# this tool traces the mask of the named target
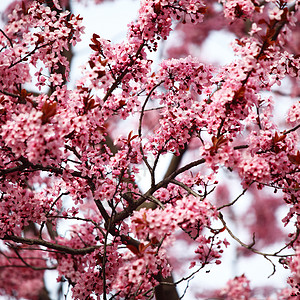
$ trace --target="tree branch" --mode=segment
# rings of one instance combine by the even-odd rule
[[[84,248],[75,249],[67,246],[49,242],[41,239],[30,239],[12,235],[13,236],[7,235],[5,235],[2,239],[4,240],[8,240],[13,241],[17,243],[20,243],[30,245],[37,245],[44,246],[50,249],[54,249],[60,252],[61,252],[73,255],[83,255],[91,253],[96,250],[100,248],[100,246],[92,246]]]

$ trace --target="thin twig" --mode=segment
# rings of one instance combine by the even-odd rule
[[[21,58],[17,61],[13,63],[12,62],[8,68],[9,68],[9,69],[21,62],[27,59],[30,55],[34,54],[36,50],[38,50],[42,48],[50,45],[54,43],[52,42],[51,42],[38,46],[35,48],[30,52],[23,57]]]
[[[37,267],[33,266],[26,262],[23,258],[19,253],[17,247],[15,247],[9,246],[12,247],[19,259],[23,262],[25,266],[30,268],[34,270],[41,270],[52,269],[56,269],[56,267]]]
[[[224,207],[228,207],[234,205],[239,199],[240,198],[244,195],[250,186],[253,182],[252,181],[249,185],[249,187],[245,188],[241,194],[237,197],[236,198],[236,199],[229,203],[221,206],[216,209],[219,210],[220,210],[224,208]]]
[[[128,68],[132,66],[133,65],[135,61],[133,59],[126,68],[121,74],[115,81],[111,86],[102,100],[104,101],[102,102],[106,102],[106,100],[110,97],[112,93],[117,87],[121,82],[122,80],[129,71]],[[143,42],[139,47],[135,54],[136,58],[139,55],[145,45]]]
[[[154,92],[156,88],[160,86],[164,81],[163,80],[158,83],[151,89],[144,102],[142,107],[139,120],[138,135],[141,140],[142,134],[142,124],[144,113],[145,108],[150,98],[152,93]],[[155,179],[153,170],[149,163],[144,154],[143,147],[142,143],[140,143],[140,151],[142,155],[144,163],[145,163],[151,175],[151,177],[152,187],[155,183]]]
[[[179,186],[186,190],[189,194],[191,194],[196,197],[198,198],[202,198],[201,195],[198,194],[186,185],[183,183],[174,179],[173,179],[171,180],[170,181],[170,182]]]
[[[149,199],[155,203],[163,209],[164,209],[164,205],[156,198],[154,196],[150,195],[149,198]]]
[[[255,249],[254,247],[253,249],[253,243],[252,243],[249,245],[243,242],[235,235],[233,233],[229,228],[226,223],[221,213],[220,212],[218,217],[222,223],[224,227],[231,237],[235,240],[243,247],[253,252],[254,253],[261,255],[265,257],[281,257],[294,256],[294,254],[278,255],[277,252],[273,253],[265,253]]]
[[[1,28],[0,31],[6,38],[8,40],[11,47],[12,48],[13,48],[13,44],[11,40],[7,35]]]
[[[291,129],[284,132],[282,133],[285,135],[286,135],[294,131],[295,131],[300,128],[300,124],[298,124],[298,125]]]

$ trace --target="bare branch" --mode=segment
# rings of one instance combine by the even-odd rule
[[[224,208],[224,207],[228,207],[234,205],[239,199],[240,198],[244,195],[253,182],[252,181],[249,185],[249,187],[245,188],[241,194],[237,197],[236,198],[236,199],[229,203],[221,206],[216,209],[219,210],[220,210]]]
[[[219,216],[218,216],[224,227],[231,237],[235,240],[243,247],[253,252],[254,253],[261,255],[265,257],[283,257],[294,256],[294,254],[290,254],[280,255],[276,254],[279,252],[269,253],[265,253],[255,249],[254,247],[253,249],[254,244],[252,243],[249,245],[243,242],[235,235],[233,233],[229,228],[226,223],[221,213],[219,213]]]

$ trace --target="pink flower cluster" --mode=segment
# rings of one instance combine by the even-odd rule
[[[117,299],[121,299],[127,295],[132,293],[132,291],[135,291],[135,299],[145,299],[145,295],[151,295],[153,292],[153,288],[157,285],[158,281],[157,282],[158,275],[161,271],[164,278],[170,275],[171,271],[171,268],[168,263],[166,256],[166,251],[162,249],[158,252],[150,247],[145,248],[138,256],[132,256],[132,254],[128,254],[127,257],[124,257],[124,265],[118,270],[118,274],[116,280],[114,281],[113,288],[118,292]]]
[[[0,237],[3,238],[8,234],[21,235],[22,230],[32,222],[35,222],[39,224],[47,220],[46,216],[46,212],[50,210],[50,206],[53,200],[49,198],[45,197],[43,192],[39,193],[35,193],[27,189],[22,188],[16,185],[11,184],[8,182],[4,182],[1,184],[1,188],[6,190],[6,194],[2,194],[2,200],[0,203]],[[26,182],[23,182],[23,185],[26,185]]]
[[[29,82],[31,78],[29,71],[30,64],[36,67],[39,61],[50,71],[52,68],[56,69],[58,64],[64,65],[68,71],[68,63],[66,59],[62,54],[63,50],[69,48],[70,43],[74,45],[81,39],[79,37],[83,30],[80,17],[70,16],[68,21],[69,12],[63,12],[59,13],[33,0],[29,7],[24,12],[21,5],[17,5],[8,18],[8,23],[5,28],[6,36],[4,39],[2,35],[2,46],[5,50],[0,52],[0,65],[2,65],[1,71],[0,90],[4,90],[14,92],[18,84]],[[37,85],[41,86],[45,85],[45,77],[41,75]],[[51,80],[54,85],[61,84],[60,80],[54,80],[53,75]],[[14,82],[13,86],[9,83]]]
[[[289,277],[288,280],[289,285],[293,288],[292,289],[290,296],[296,297],[295,298],[300,296],[300,248],[298,247],[297,247],[295,255],[289,262],[289,267],[292,273],[292,276]]]
[[[191,262],[191,266],[190,267],[197,265],[197,262],[200,262],[201,267],[205,266],[207,264],[214,263],[218,265],[222,263],[220,259],[224,251],[221,247],[223,243],[224,244],[226,248],[229,244],[229,243],[225,238],[223,242],[219,240],[217,241],[213,240],[216,238],[212,237],[199,236],[195,241],[199,244],[196,250],[195,250],[197,261],[195,261]]]
[[[289,110],[287,118],[287,122],[293,126],[298,125],[300,121],[300,101],[296,102],[298,103],[293,104]]]
[[[20,246],[15,244],[15,250],[12,249],[1,251],[0,262],[0,278],[1,284],[0,295],[6,297],[10,297],[30,299],[34,300],[38,299],[39,293],[44,285],[43,281],[44,271],[47,267],[46,260],[41,251],[34,251],[27,246]],[[34,271],[28,267],[28,265],[38,269]],[[19,256],[22,256],[24,262],[20,262]],[[22,283],[22,288],[20,288],[20,283]]]
[[[153,134],[149,135],[148,139],[147,148],[154,152],[159,151],[171,151],[176,154],[179,148],[183,148],[185,143],[189,142],[195,131],[199,130],[204,124],[201,114],[202,107],[195,99],[202,94],[204,89],[211,85],[211,81],[213,69],[211,66],[202,64],[196,57],[188,56],[187,58],[175,60],[174,59],[163,61],[158,72],[156,82],[162,82],[167,91],[166,93],[157,93],[153,96],[161,102],[165,106],[161,113],[160,126]]]
[[[176,229],[180,227],[187,231],[193,230],[193,227],[197,227],[200,232],[205,227],[211,225],[211,218],[218,218],[214,207],[206,200],[202,200],[190,195],[178,200],[172,205],[168,203],[162,211],[159,207],[153,210],[148,210],[144,208],[134,213],[131,219],[131,227],[133,231],[139,239],[144,240],[155,238],[159,240],[163,239],[172,235]]]
[[[245,275],[241,275],[241,276],[236,277],[233,279],[228,281],[226,287],[225,287],[219,291],[219,296],[229,300],[230,299],[239,299],[243,300],[250,299],[251,293],[249,280],[247,279]]]
[[[264,158],[257,156],[253,157],[245,157],[241,163],[240,165],[241,175],[241,176],[245,178],[245,184],[248,185],[253,181],[255,181],[263,183],[268,182],[270,179],[270,168],[268,163]]]
[[[143,39],[148,40],[152,42],[156,39],[158,35],[165,39],[166,39],[170,32],[172,23],[171,16],[179,21],[182,17],[185,22],[200,23],[203,19],[203,14],[205,11],[205,7],[203,1],[199,0],[185,1],[187,0],[181,1],[174,0],[168,1],[169,0],[157,1],[147,1],[143,0],[141,4],[141,8],[139,12],[140,16],[138,24],[138,27]]]
[[[255,11],[256,7],[259,7],[257,1],[245,0],[235,1],[237,0],[220,0],[218,1],[224,5],[224,13],[225,17],[234,20],[240,18],[248,18],[252,19],[253,15]]]
[[[59,148],[62,147],[62,140],[56,139],[55,132],[52,127],[46,125],[42,127],[43,111],[31,111],[29,112],[25,112],[18,115],[13,115],[11,119],[2,128],[3,138],[9,148],[10,147],[16,158],[18,158],[23,155],[27,157],[30,162],[35,163],[40,163],[44,165],[51,163],[47,158],[46,152],[52,156],[53,161],[57,161],[62,156],[61,151]]]

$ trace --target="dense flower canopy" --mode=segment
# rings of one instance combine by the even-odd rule
[[[84,33],[82,18],[71,13],[69,0],[27,0],[14,2],[7,9],[6,26],[0,30],[0,234],[1,241],[0,262],[0,294],[17,298],[44,299],[41,293],[46,293],[44,274],[46,270],[57,270],[59,282],[69,284],[72,299],[178,299],[175,285],[210,267],[221,268],[224,254],[233,244],[239,244],[240,255],[255,255],[264,257],[274,270],[285,268],[291,271],[284,289],[272,288],[270,293],[277,299],[298,299],[300,295],[300,204],[300,160],[299,139],[300,117],[300,48],[299,1],[277,0],[262,1],[258,0],[141,0],[137,20],[129,24],[126,40],[116,44],[94,33],[89,46],[93,53],[87,58],[75,87],[69,85],[71,51]],[[233,33],[237,38],[231,42],[236,59],[225,65],[211,65],[192,51],[199,49],[212,31],[221,29]],[[245,274],[238,274],[221,289],[206,291],[199,286],[198,297],[218,297],[222,299],[262,299],[262,294],[254,289]],[[191,274],[176,282],[171,277],[172,270],[176,271],[176,255],[170,250],[178,239],[193,243],[195,255],[186,262]],[[154,62],[149,58],[173,32],[179,35],[177,41],[167,45],[166,56]],[[252,201],[246,213],[238,221],[233,208],[247,196]],[[236,198],[222,178],[234,174],[242,192]],[[230,229],[235,220],[250,234],[245,242]],[[286,213],[284,219],[277,222],[274,211],[284,207]],[[278,105],[285,106],[288,113],[274,116]],[[171,154],[172,158],[161,177],[161,161],[167,161]],[[272,253],[263,249],[276,243],[277,248]],[[69,227],[65,233],[59,232],[60,223]],[[140,180],[146,172],[148,180]],[[286,104],[279,103],[289,97]],[[288,232],[282,228],[288,225]]]

